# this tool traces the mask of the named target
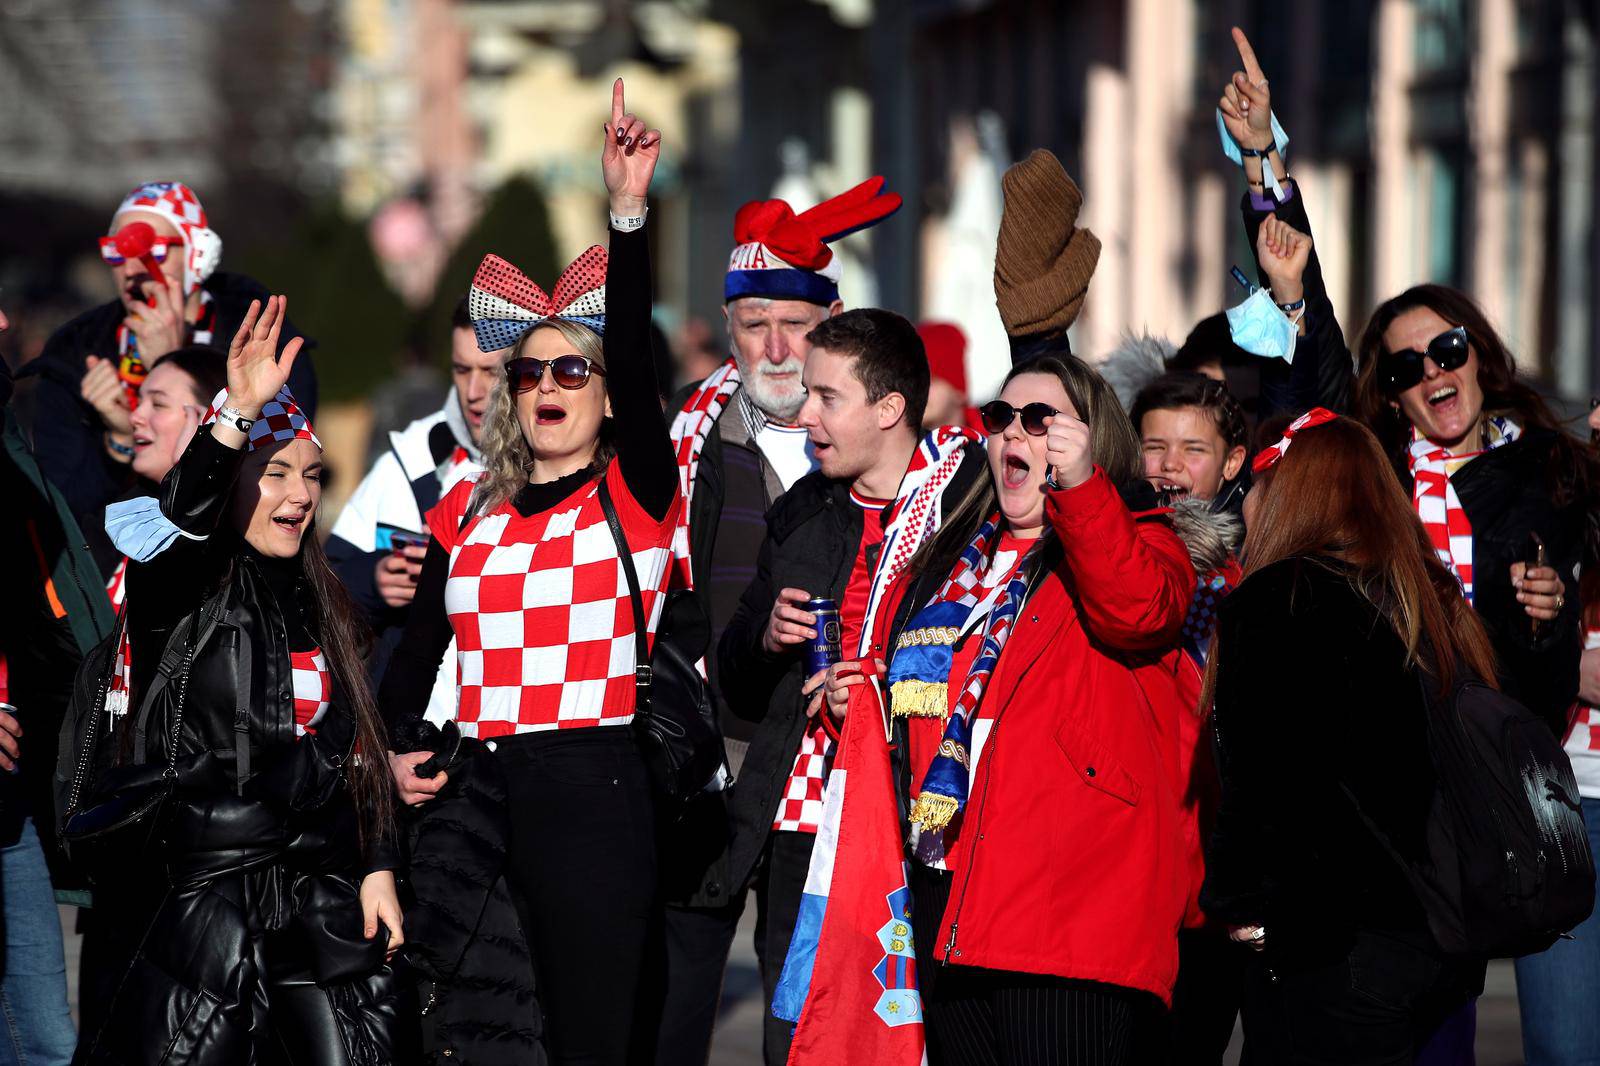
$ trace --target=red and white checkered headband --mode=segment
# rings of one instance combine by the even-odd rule
[[[125,198],[114,216],[133,211],[154,215],[173,225],[184,239],[186,249],[184,291],[186,296],[211,276],[220,261],[222,246],[221,238],[209,227],[206,213],[192,189],[180,182],[147,182],[136,188]]]
[[[1272,467],[1283,457],[1298,432],[1333,421],[1339,416],[1324,408],[1318,407],[1311,410],[1297,419],[1286,429],[1282,438],[1272,446],[1263,450],[1254,457],[1252,464],[1252,471],[1259,473]]]
[[[299,439],[309,440],[320,449],[322,445],[305,414],[295,401],[288,387],[284,385],[273,400],[264,405],[248,434],[248,449],[252,451],[269,444]],[[223,389],[216,395],[206,413],[201,425],[213,424],[216,420],[217,413],[227,400],[227,390]]]

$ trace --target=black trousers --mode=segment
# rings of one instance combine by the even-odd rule
[[[951,891],[950,874],[912,863],[913,922],[930,1066],[1127,1066],[1131,1061],[1135,1018],[1146,1017],[1149,997],[1135,991],[1095,982],[940,963],[934,960],[935,937]]]
[[[657,912],[654,796],[630,727],[600,727],[526,734],[494,741],[507,779],[511,819],[509,882],[533,955],[552,1064],[621,1064],[629,1062],[636,999],[647,939]]]
[[[1178,934],[1179,966],[1170,1013],[1162,1012],[1159,1002],[1151,1000],[1152,1024],[1139,1026],[1136,1060],[1142,1066],[1221,1066],[1243,1002],[1250,948],[1230,941],[1224,927],[1185,929]]]
[[[1251,1061],[1288,1066],[1409,1066],[1428,1037],[1481,987],[1482,966],[1451,961],[1441,957],[1423,932],[1407,933],[1359,931],[1347,955],[1313,966],[1293,967],[1273,958],[1272,948],[1250,960],[1244,1017],[1247,1053]]]

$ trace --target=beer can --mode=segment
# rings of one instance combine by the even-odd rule
[[[842,635],[839,611],[836,603],[832,599],[812,598],[804,604],[804,610],[814,614],[816,637],[809,642],[806,653],[806,671],[808,677],[840,661],[842,655],[841,640]]]

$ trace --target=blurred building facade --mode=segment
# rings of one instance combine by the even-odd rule
[[[1588,0],[1106,0],[1070,4],[1048,0],[548,0],[344,0],[347,12],[385,28],[349,34],[352,49],[409,21],[410,53],[388,69],[395,86],[371,93],[370,116],[383,114],[381,99],[410,100],[405,149],[344,150],[346,202],[367,211],[424,183],[440,234],[458,233],[474,197],[511,172],[533,171],[547,188],[565,254],[598,239],[601,204],[592,158],[612,76],[627,77],[632,101],[667,133],[670,154],[657,198],[659,299],[669,317],[716,318],[733,213],[741,202],[782,191],[820,199],[877,172],[907,198],[902,213],[849,246],[846,301],[873,300],[914,314],[961,318],[993,355],[997,334],[981,256],[985,229],[997,224],[998,171],[1036,146],[1052,148],[1086,192],[1083,217],[1105,246],[1074,341],[1081,352],[1102,356],[1126,332],[1147,330],[1180,339],[1198,319],[1243,296],[1230,288],[1228,265],[1248,261],[1236,210],[1242,182],[1218,151],[1213,106],[1237,60],[1227,33],[1234,23],[1249,31],[1269,75],[1343,324],[1352,336],[1376,302],[1424,279],[1463,285],[1482,300],[1530,372],[1573,399],[1600,383],[1600,254],[1596,247],[1597,6]]]
[[[1236,23],[1249,31],[1268,73],[1344,328],[1353,335],[1375,302],[1423,279],[1461,284],[1481,298],[1529,370],[1574,400],[1600,388],[1600,244],[1595,240],[1600,8],[1593,0],[801,0],[300,0],[282,5],[229,0],[8,0],[0,14],[0,284],[14,283],[19,254],[54,254],[53,204],[81,242],[79,210],[101,213],[133,182],[166,173],[194,182],[229,229],[271,229],[310,201],[332,197],[364,223],[390,282],[414,307],[427,301],[440,265],[497,184],[527,172],[544,188],[564,256],[604,238],[604,206],[594,158],[614,76],[628,79],[630,103],[667,135],[655,207],[658,303],[669,327],[691,315],[716,325],[733,212],[750,198],[822,199],[878,172],[907,200],[898,217],[849,241],[845,299],[964,321],[985,359],[1000,357],[984,248],[998,217],[998,173],[1036,146],[1054,149],[1086,192],[1082,219],[1105,245],[1074,344],[1093,358],[1133,330],[1182,337],[1198,319],[1235,300],[1226,267],[1247,260],[1236,209],[1241,180],[1219,154],[1212,107],[1236,59],[1226,29]]]

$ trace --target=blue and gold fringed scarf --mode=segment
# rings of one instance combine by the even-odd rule
[[[948,713],[948,689],[953,663],[953,649],[983,594],[983,579],[990,564],[1000,518],[998,512],[986,521],[960,557],[954,571],[933,600],[913,617],[898,639],[888,671],[893,715],[942,718]],[[1028,572],[1042,538],[1030,546],[1010,580],[994,600],[986,618],[979,653],[971,667],[909,816],[926,830],[943,830],[967,802],[969,782],[971,720],[995,667],[1017,613],[1027,594]]]

